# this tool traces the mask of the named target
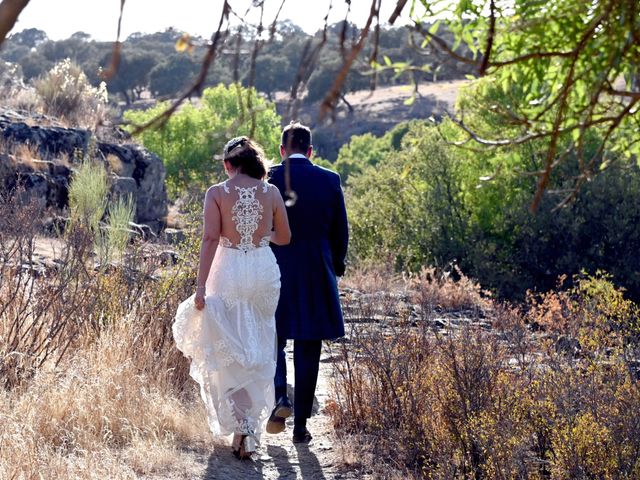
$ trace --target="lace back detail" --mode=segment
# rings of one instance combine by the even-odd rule
[[[235,190],[238,194],[238,198],[232,208],[232,219],[235,225],[237,231],[240,235],[240,240],[237,245],[233,245],[229,238],[222,236],[219,243],[224,247],[235,248],[245,252],[258,248],[253,243],[253,236],[259,226],[259,222],[262,218],[263,206],[255,196],[258,186],[246,187],[246,188],[235,186]],[[258,247],[269,246],[269,236],[265,236],[259,242]],[[223,182],[223,188],[226,193],[231,193],[227,182]],[[263,181],[262,190],[264,194],[268,191],[268,184]]]

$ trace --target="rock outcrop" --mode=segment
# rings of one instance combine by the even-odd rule
[[[153,232],[158,232],[164,225],[168,210],[168,199],[165,186],[165,168],[159,157],[136,144],[125,144],[100,141],[88,130],[49,126],[31,125],[39,120],[9,111],[0,111],[0,129],[2,142],[0,146],[0,184],[4,190],[20,185],[45,208],[64,209],[68,204],[68,185],[73,170],[84,156],[88,154],[103,161],[111,178],[111,195],[130,194],[136,203],[135,222],[148,225]]]

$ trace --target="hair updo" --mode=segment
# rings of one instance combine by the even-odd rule
[[[265,178],[267,171],[264,158],[265,157],[263,149],[255,142],[245,136],[240,136],[229,140],[225,146],[223,152],[223,160],[228,163],[236,170],[253,178],[261,180]]]

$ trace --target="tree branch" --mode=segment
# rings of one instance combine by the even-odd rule
[[[571,64],[561,91],[559,98],[560,103],[551,134],[551,139],[549,147],[546,153],[544,174],[540,178],[530,209],[532,213],[536,212],[540,203],[545,190],[549,182],[556,152],[558,141],[561,134],[561,130],[560,126],[563,120],[570,88],[573,83],[573,79],[577,62],[580,54],[597,28],[609,14],[613,4],[609,4],[607,9],[597,18],[582,36],[575,49]]]
[[[574,53],[574,51],[553,51],[549,52],[534,52],[517,57],[509,60],[504,61],[488,62],[488,68],[494,67],[499,68],[506,66],[523,62],[533,59],[549,58],[558,57],[563,57],[567,58],[572,56]]]
[[[494,41],[495,33],[496,16],[495,7],[495,0],[490,0],[490,15],[489,28],[487,38],[487,44],[485,50],[482,63],[479,69],[479,73],[482,77],[485,73],[489,64],[489,61]]]
[[[520,145],[528,142],[534,140],[548,137],[554,133],[554,130],[531,133],[512,139],[500,139],[496,140],[488,139],[482,137],[472,130],[460,120],[453,117],[448,118],[469,135],[468,139],[458,142],[447,142],[455,146],[463,146],[471,139],[477,143],[485,146],[498,148],[507,146]],[[562,128],[558,128],[556,132],[561,135],[577,129],[585,129],[595,126],[617,121],[619,115],[602,117],[595,120],[570,125]]]
[[[211,43],[204,58],[198,77],[191,87],[185,92],[168,108],[163,112],[142,125],[136,126],[132,133],[134,135],[141,133],[144,130],[152,126],[159,126],[163,125],[185,100],[194,94],[200,92],[206,80],[206,76],[212,63],[215,60],[219,44],[229,31],[225,32],[222,31],[223,24],[228,20],[230,9],[229,0],[225,0],[222,11],[218,27],[212,38]]]
[[[398,0],[395,8],[388,20],[389,24],[392,25],[394,24],[396,20],[401,14],[406,5],[407,1],[408,0]]]
[[[324,98],[320,107],[319,117],[321,121],[328,112],[333,110],[336,102],[339,98],[340,92],[343,85],[350,70],[351,66],[363,47],[373,20],[379,13],[378,6],[380,0],[372,0],[370,12],[366,25],[361,32],[360,37],[356,45],[352,49],[338,74],[330,91]]]
[[[627,98],[636,99],[640,99],[640,92],[630,91],[625,91],[617,90],[610,86],[604,90],[611,95],[626,97]]]
[[[28,0],[3,0],[0,4],[0,46],[1,46],[9,32],[12,30],[20,14],[30,1]]]
[[[126,0],[121,0],[120,10],[117,27],[117,33],[116,40],[114,43],[112,52],[111,61],[108,68],[100,73],[100,77],[105,80],[113,78],[117,72],[120,63],[121,55],[121,49],[122,45],[120,41],[122,19],[123,15],[124,8]]]
[[[424,29],[420,23],[416,22],[412,28],[419,33],[425,36],[427,36],[435,42],[438,47],[450,56],[455,59],[461,62],[468,64],[477,66],[480,65],[478,61],[468,58],[458,54],[449,46],[445,40],[438,36]]]
[[[299,106],[298,93],[304,88],[308,81],[321,51],[327,41],[328,21],[330,12],[332,8],[332,3],[331,1],[326,15],[324,18],[324,25],[320,42],[312,49],[311,46],[314,39],[310,38],[305,45],[292,87],[287,109],[287,119],[293,120],[296,118]]]

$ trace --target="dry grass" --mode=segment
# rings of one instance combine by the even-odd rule
[[[51,162],[42,160],[37,145],[10,142],[4,139],[0,139],[0,150],[4,153],[8,155],[10,160],[14,163],[14,168],[18,163],[33,171],[48,171],[48,166]]]
[[[92,269],[91,240],[80,227],[66,232],[62,247],[45,267],[34,260],[35,237],[39,233],[37,207],[16,203],[17,196],[0,202],[0,383],[0,478],[135,478],[169,469],[185,447],[203,446],[209,437],[205,414],[188,377],[188,364],[172,341],[170,327],[177,304],[192,287],[193,277],[182,273],[183,265],[163,275],[162,261],[143,245],[132,245],[118,267]]]
[[[93,87],[80,67],[67,58],[55,64],[51,70],[35,81],[35,88],[40,98],[42,110],[46,113],[69,123],[70,125],[93,128],[102,123],[108,118],[107,107],[107,94],[104,82],[97,88]]]
[[[117,155],[111,154],[107,154],[106,161],[109,166],[109,171],[114,173],[117,175],[121,175],[124,168],[124,165],[121,159]]]
[[[38,472],[47,472],[46,478],[108,478],[133,478],[139,474],[169,469],[179,447],[204,443],[208,436],[204,411],[199,403],[184,402],[167,384],[166,379],[145,374],[133,363],[131,355],[131,340],[137,331],[134,325],[124,323],[102,334],[100,340],[89,347],[77,351],[55,371],[41,371],[22,388],[3,393],[0,410],[8,413],[0,424],[0,466],[0,478],[37,478]]]
[[[44,161],[37,145],[27,143],[15,142],[0,138],[0,152],[6,154],[12,163],[11,167],[5,171],[15,171],[19,165],[28,170],[36,172],[50,172],[53,165],[62,165],[70,169],[73,162],[66,153],[56,158]]]
[[[14,155],[18,161],[34,171],[48,171],[48,162],[40,159],[41,156],[37,146],[29,144],[20,143],[13,146],[12,150]]]
[[[473,316],[491,308],[491,302],[488,301],[489,293],[483,290],[479,284],[463,274],[464,273],[455,265],[453,272],[439,273],[435,267],[423,267],[421,271],[411,279],[411,287],[414,292],[413,299],[416,303],[427,309],[428,312],[441,311],[467,311]]]
[[[386,265],[380,265],[376,266],[369,266],[365,267],[361,266],[354,269],[350,268],[346,276],[340,279],[340,287],[354,290],[365,293],[373,293],[401,289],[405,286],[405,281],[402,275],[396,273]]]

